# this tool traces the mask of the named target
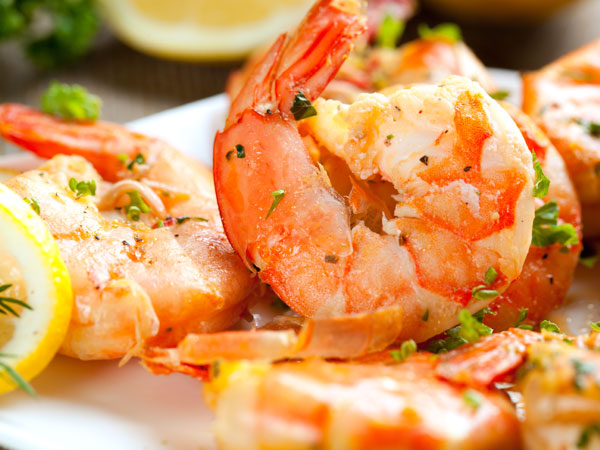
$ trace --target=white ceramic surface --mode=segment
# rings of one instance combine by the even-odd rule
[[[201,383],[181,375],[151,376],[135,360],[119,369],[116,362],[82,362],[60,356],[32,383],[40,396],[34,399],[19,391],[0,397],[0,445],[16,449],[40,450],[53,449],[146,449],[150,450],[179,449],[183,450],[215,448],[211,432],[211,414],[202,402]],[[207,164],[211,165],[213,137],[216,131],[222,124],[227,108],[227,99],[223,94],[132,122],[128,125],[137,131],[163,138],[178,148],[197,157]],[[501,88],[511,91],[511,100],[517,102],[521,94],[518,73],[495,69],[493,73]],[[36,161],[23,153],[0,159],[0,166],[23,169],[31,167]],[[597,295],[589,294],[592,302]],[[586,289],[579,283],[578,290]]]

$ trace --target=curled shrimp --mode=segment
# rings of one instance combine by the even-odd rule
[[[294,118],[294,103],[302,103],[300,92],[312,101],[321,91],[347,53],[356,28],[358,3],[324,1],[317,3],[293,39],[277,41],[233,103],[224,131],[215,138],[214,169],[217,197],[226,233],[235,250],[290,307],[303,316],[320,318],[352,313],[366,313],[397,306],[402,309],[402,329],[397,337],[422,341],[456,324],[460,309],[480,310],[519,275],[530,243],[534,204],[532,157],[517,127],[505,111],[476,84],[463,78],[448,78],[441,86],[420,86],[390,95],[366,94],[349,107],[333,100],[315,102],[316,116],[304,121],[304,141]],[[344,164],[350,191],[334,182],[340,171],[329,177],[309,154],[308,139],[331,150]],[[244,148],[244,157],[227,157],[234,148]],[[480,290],[494,293],[473,296]]]
[[[64,122],[20,105],[0,104],[0,135],[42,157],[54,157],[36,170],[24,173],[6,181],[6,185],[25,198],[36,199],[41,215],[57,242],[70,274],[74,290],[75,306],[70,328],[61,350],[65,354],[83,359],[106,359],[143,354],[145,346],[173,347],[190,332],[202,333],[226,329],[242,315],[256,283],[230,246],[223,232],[214,195],[211,173],[199,163],[157,139],[150,138],[109,123],[81,124]],[[73,177],[77,182],[96,182],[96,196],[81,196],[68,184]],[[137,214],[130,212],[135,198]],[[54,156],[60,153],[80,156]]]
[[[418,352],[399,362],[394,350],[374,354],[349,362],[335,363],[312,359],[299,363],[228,362],[218,361],[211,366],[210,383],[205,386],[205,399],[216,415],[215,435],[221,448],[338,448],[403,448],[407,449],[470,448],[494,449],[515,448],[539,449],[596,448],[600,438],[596,433],[600,417],[598,380],[600,337],[598,333],[572,338],[556,333],[511,329],[440,355]],[[512,405],[501,392],[509,388]]]
[[[600,201],[600,110],[600,39],[589,44],[559,59],[537,71],[523,75],[523,110],[532,117],[548,136],[564,159],[583,207],[583,219],[586,235],[594,235],[600,233],[600,219],[597,206]]]
[[[220,363],[213,366],[213,378],[205,389],[205,398],[216,414],[215,434],[220,447],[225,449],[292,448],[304,449],[313,448],[331,449],[335,448],[378,449],[388,448],[417,449],[459,448],[464,449],[488,449],[519,448],[519,424],[512,406],[501,394],[487,390],[462,386],[436,378],[431,357],[418,355],[399,365],[388,356],[387,363],[370,364],[332,363],[317,360],[269,365],[262,363]]]

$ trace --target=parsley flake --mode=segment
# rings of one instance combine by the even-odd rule
[[[127,164],[127,170],[132,171],[133,171],[135,165],[141,165],[145,164],[146,161],[144,155],[141,154],[137,154],[132,161]]]
[[[378,47],[395,48],[405,29],[405,22],[397,19],[392,15],[387,13],[381,23],[375,38],[375,43]]]
[[[77,198],[90,195],[90,196],[94,196],[96,192],[96,184],[95,180],[88,181],[78,181],[74,178],[69,179],[69,188],[75,193]]]
[[[150,212],[150,209],[146,203],[142,199],[140,194],[138,190],[134,190],[132,191],[126,192],[130,199],[130,204],[124,207],[128,219],[135,221],[139,221],[141,213],[146,213]]]
[[[32,209],[39,215],[41,213],[41,209],[37,201],[33,198],[24,198],[24,201],[28,204],[29,204]]]
[[[309,117],[317,115],[317,111],[312,104],[306,97],[302,91],[299,91],[295,96],[291,111],[295,119],[296,120],[300,120],[305,119]]]
[[[574,122],[581,126],[585,129],[587,133],[594,137],[599,138],[600,138],[600,122],[588,121],[589,120],[579,119],[574,119]]]
[[[280,189],[275,191],[270,194],[273,199],[272,205],[271,206],[265,218],[266,219],[268,219],[271,214],[282,200],[286,192],[284,189]]]
[[[481,406],[482,402],[482,398],[480,394],[476,391],[472,389],[466,389],[463,394],[463,399],[466,405],[474,410],[476,410]]]
[[[559,208],[556,201],[550,201],[535,211],[532,233],[532,245],[539,247],[546,247],[558,243],[566,247],[578,244],[579,240],[575,228],[570,224],[566,223],[558,225],[558,218]]]
[[[417,346],[414,340],[410,339],[411,340],[404,341],[401,345],[400,350],[391,350],[390,353],[391,357],[397,362],[401,362],[405,360],[410,356],[417,351]]]
[[[583,448],[587,447],[589,443],[593,433],[597,434],[600,438],[600,423],[594,423],[587,426],[583,429],[581,434],[576,444],[578,448]]]
[[[499,101],[506,99],[510,94],[510,92],[506,90],[499,90],[495,92],[488,95],[492,98]]]
[[[78,85],[70,85],[52,81],[49,87],[43,95],[41,101],[41,109],[46,113],[70,121],[89,121],[94,122],[100,117],[101,103],[100,97],[88,93],[86,89]]]
[[[452,23],[443,23],[431,28],[426,24],[420,24],[418,27],[418,33],[420,38],[428,40],[442,40],[447,41],[452,44],[462,41],[462,34],[459,26]]]
[[[480,285],[472,288],[472,295],[474,299],[481,300],[487,300],[492,299],[498,296],[499,294],[497,290],[487,289],[487,285]]]
[[[528,309],[526,308],[521,308],[515,325],[515,328],[517,328],[529,330],[533,330],[533,326],[528,324],[524,324],[521,322],[523,322],[527,319],[528,315]]]
[[[600,321],[596,322],[592,322],[590,323],[590,327],[591,327],[593,331],[600,332]]]
[[[543,320],[540,324],[540,331],[545,330],[549,332],[561,334],[561,330],[560,329],[556,324],[551,321],[547,320]]]
[[[538,198],[542,198],[548,194],[549,187],[550,181],[545,175],[535,152],[532,152],[532,156],[534,165],[534,169],[536,178],[533,193],[533,195]]]
[[[448,337],[429,342],[428,350],[434,353],[447,352],[469,342],[476,342],[483,336],[492,334],[493,329],[487,326],[482,323],[483,319],[486,314],[494,314],[489,308],[485,308],[480,311],[472,315],[465,309],[461,310],[458,317],[461,324],[446,331]]]
[[[490,266],[486,272],[485,275],[484,279],[486,284],[490,285],[494,283],[494,282],[497,278],[498,274],[496,270],[491,266]]]

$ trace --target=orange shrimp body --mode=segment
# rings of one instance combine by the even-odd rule
[[[319,101],[314,104],[318,115],[303,122],[310,130],[302,138],[293,115],[302,94],[312,101],[326,85],[348,53],[353,39],[363,28],[356,2],[320,1],[291,39],[281,38],[259,64],[233,104],[224,131],[215,137],[214,168],[217,197],[225,229],[234,249],[287,304],[303,316],[319,318],[399,307],[403,311],[401,338],[426,339],[456,324],[458,311],[465,307],[475,312],[492,300],[473,297],[473,292],[484,287],[501,293],[520,274],[530,241],[533,216],[533,173],[530,153],[515,123],[478,85],[463,78],[449,78],[439,86],[422,86],[396,92],[388,97],[377,94],[366,95],[350,106]],[[330,149],[343,161],[354,189],[349,194],[331,185],[333,179],[313,161],[309,146],[311,141]],[[391,196],[378,195],[372,184],[390,188]],[[363,207],[377,211],[364,214]],[[496,273],[485,283],[487,273]]]
[[[596,206],[600,201],[600,122],[600,40],[596,40],[537,71],[523,75],[523,111],[530,115],[548,136],[564,159],[575,186],[578,195],[582,203],[586,236],[600,233],[600,217]]]
[[[109,359],[139,354],[146,345],[161,347],[174,346],[189,333],[201,333],[226,329],[241,316],[256,283],[229,244],[222,230],[210,172],[205,167],[159,140],[137,134],[117,125],[106,123],[82,124],[65,122],[20,105],[0,104],[0,135],[42,157],[55,157],[38,168],[5,181],[6,185],[25,198],[34,198],[40,207],[40,214],[55,238],[69,271],[74,291],[75,307],[69,331],[61,350],[65,354],[82,359]],[[125,212],[129,193],[135,190],[151,209],[148,213],[141,213],[138,221],[132,220]],[[81,197],[68,186],[71,177],[77,181],[96,182],[97,195]],[[80,156],[53,156],[60,153]]]

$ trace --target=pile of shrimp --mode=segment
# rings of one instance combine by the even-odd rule
[[[20,105],[0,104],[0,136],[49,161],[4,183],[39,208],[39,213],[56,239],[73,281],[75,312],[61,353],[84,360],[138,357],[155,374],[181,372],[205,380],[205,400],[216,413],[215,435],[221,448],[402,448],[413,449],[600,448],[600,324],[586,336],[567,336],[549,321],[534,331],[550,312],[563,305],[582,249],[582,213],[592,236],[597,170],[600,46],[596,42],[524,78],[523,109],[491,98],[497,87],[486,68],[463,42],[434,34],[389,50],[366,46],[384,1],[373,3],[368,21],[360,0],[318,0],[294,33],[281,35],[269,49],[260,51],[227,83],[232,102],[224,127],[214,140],[213,173],[159,139],[141,136],[115,124],[65,122]],[[70,180],[96,183],[96,195],[84,196],[71,186]],[[409,15],[414,2],[398,2],[397,15]]]

